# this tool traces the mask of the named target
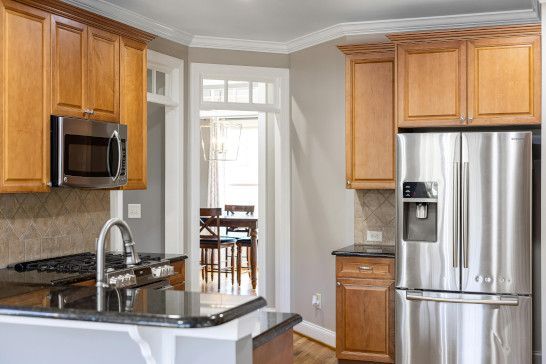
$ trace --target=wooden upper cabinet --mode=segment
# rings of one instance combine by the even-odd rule
[[[398,46],[397,50],[398,116],[398,127],[450,126],[462,125],[466,118],[466,43],[461,41],[403,45]]]
[[[541,82],[541,52],[539,36],[528,36],[526,37],[515,37],[473,40],[468,42],[468,119],[470,125],[530,124],[540,124]]]
[[[410,33],[391,34],[387,37],[397,44],[397,122],[399,127],[480,126],[540,124],[541,114],[541,69],[540,24],[507,26]]]
[[[0,192],[36,192],[48,190],[49,172],[49,137],[51,104],[50,97],[50,14],[16,2],[4,0],[0,5],[0,84],[2,97],[0,97]]]
[[[145,189],[147,185],[147,104],[146,100],[147,90],[147,79],[146,75],[147,69],[146,44],[123,38],[121,38],[121,97],[120,101],[121,105],[121,117],[120,122],[128,126],[128,183],[123,189]]]
[[[396,131],[394,116],[394,46],[381,44],[383,45],[369,45],[364,49],[358,46],[358,53],[353,53],[351,46],[344,46],[339,48],[347,54],[346,63],[346,187],[356,189],[393,189],[395,185],[394,138]]]
[[[52,74],[53,78],[52,97],[52,106],[54,115],[81,117],[85,117],[84,110],[86,108],[87,98],[87,26],[81,23],[58,16],[52,16],[52,30],[51,34],[52,42]]]
[[[120,114],[119,107],[120,98],[119,93],[120,79],[119,75],[120,65],[119,57],[120,49],[120,36],[91,27],[88,27],[88,78],[89,82],[88,91],[88,108],[92,110],[92,118],[104,121],[118,122]]]

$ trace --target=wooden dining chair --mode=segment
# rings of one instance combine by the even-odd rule
[[[233,215],[237,212],[245,213],[247,215],[253,215],[255,210],[255,205],[225,205],[225,209],[227,215]],[[247,237],[250,235],[250,231],[248,228],[244,228],[228,227],[225,232],[229,235],[229,233],[245,233]]]
[[[246,238],[239,238],[236,243],[237,251],[237,282],[240,287],[241,281],[242,269],[245,268],[247,269],[250,277],[252,277],[252,245],[251,238],[250,237]],[[245,247],[246,262],[246,266],[243,266],[243,258],[242,251]]]
[[[235,278],[234,270],[235,266],[234,258],[235,252],[235,246],[237,239],[233,237],[221,236],[220,218],[222,213],[221,208],[200,208],[200,237],[201,259],[201,264],[204,269],[205,277],[205,281],[208,282],[208,273],[210,267],[211,278],[213,278],[215,270],[218,274],[218,289],[220,292],[221,282],[220,276],[222,272],[227,274],[230,270],[232,277],[232,284],[234,284]],[[223,248],[226,252],[226,267],[222,268],[221,263],[221,252]],[[227,267],[227,249],[231,249],[231,265]],[[215,253],[218,252],[217,264],[214,263]],[[209,251],[210,253],[210,261],[209,258]]]

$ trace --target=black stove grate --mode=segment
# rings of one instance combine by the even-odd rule
[[[61,257],[19,263],[14,265],[15,270],[20,272],[29,271],[47,272],[68,273],[92,273],[96,272],[96,254],[88,252]],[[121,254],[107,253],[105,257],[105,266],[107,270],[118,270],[126,268],[124,255]],[[161,256],[141,255],[142,264],[147,264],[161,260]]]

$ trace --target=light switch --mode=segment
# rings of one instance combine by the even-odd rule
[[[141,204],[128,204],[128,218],[135,219],[140,219],[141,217]]]

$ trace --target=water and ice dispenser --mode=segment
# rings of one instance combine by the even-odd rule
[[[402,198],[403,204],[403,237],[404,241],[437,242],[437,220],[438,198],[438,182],[403,182]]]

